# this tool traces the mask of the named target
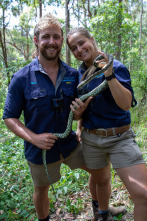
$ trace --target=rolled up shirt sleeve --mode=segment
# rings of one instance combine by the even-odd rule
[[[123,65],[120,65],[122,66],[115,71],[114,69],[114,71],[116,75],[117,80],[126,88],[130,91],[132,95],[132,99],[131,106],[132,107],[136,106],[137,102],[134,96],[134,92],[132,87],[131,84],[130,74],[127,68]]]
[[[3,115],[3,119],[10,118],[19,118],[24,108],[24,102],[25,102],[23,90],[21,86],[18,81],[17,77],[14,74],[13,76],[9,86],[7,95],[6,99],[5,104]]]

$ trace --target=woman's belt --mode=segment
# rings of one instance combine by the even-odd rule
[[[113,136],[119,134],[121,134],[125,132],[130,129],[130,125],[124,125],[124,126],[105,129],[101,128],[97,129],[90,129],[84,128],[85,131],[91,134],[93,134],[103,137]]]

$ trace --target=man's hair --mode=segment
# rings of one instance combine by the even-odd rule
[[[34,37],[35,35],[36,39],[39,39],[39,36],[41,32],[42,31],[47,28],[51,25],[54,25],[60,28],[61,29],[61,33],[63,37],[63,33],[62,26],[58,19],[52,15],[50,14],[48,14],[40,18],[38,22],[35,26],[34,31]],[[36,44],[35,43],[36,48],[35,52],[33,54],[33,58],[37,56],[38,54],[38,49]]]
[[[44,16],[40,18],[40,19],[36,25],[34,29],[34,37],[35,35],[38,40],[39,36],[39,35],[41,31],[47,28],[51,25],[55,25],[61,29],[61,32],[63,36],[63,32],[61,24],[58,20],[58,19],[53,16],[54,15],[48,14]]]

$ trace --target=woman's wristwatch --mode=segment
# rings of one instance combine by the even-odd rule
[[[112,71],[112,75],[111,75],[107,77],[104,78],[108,81],[109,81],[114,78],[116,78],[115,73],[114,75],[114,71]]]

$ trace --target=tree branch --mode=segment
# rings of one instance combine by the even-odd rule
[[[11,45],[24,55],[24,53],[20,48],[19,49],[15,43],[7,42],[6,43]]]

